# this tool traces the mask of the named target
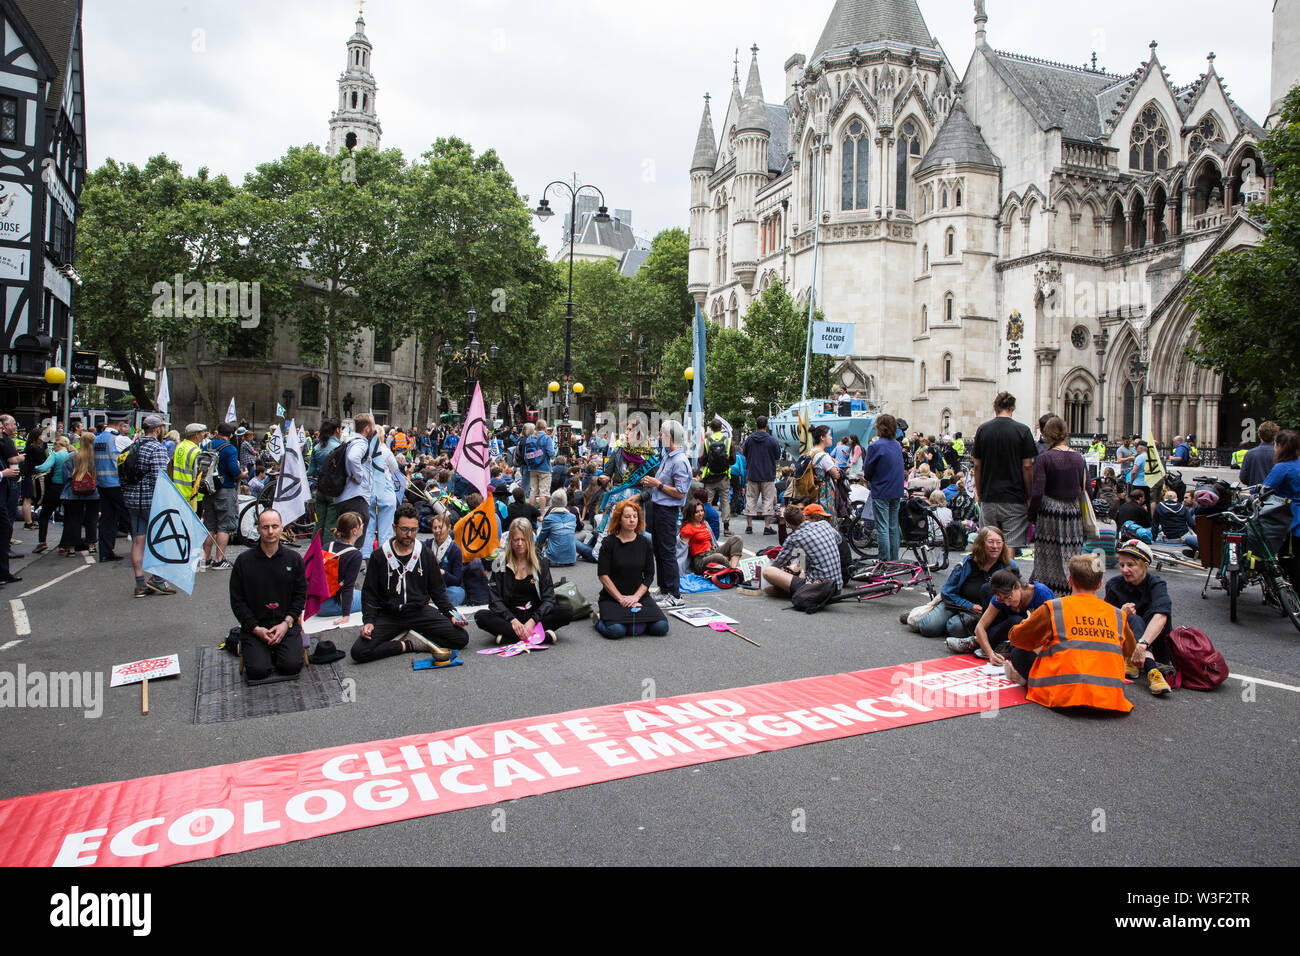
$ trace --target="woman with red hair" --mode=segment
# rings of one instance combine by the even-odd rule
[[[634,500],[623,500],[614,507],[609,522],[609,534],[602,540],[598,564],[598,575],[602,585],[595,624],[597,632],[610,640],[643,633],[659,636],[666,635],[670,629],[667,620],[649,592],[655,571],[655,559],[652,544],[643,533],[645,526],[641,508]]]

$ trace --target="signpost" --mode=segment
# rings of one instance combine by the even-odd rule
[[[79,349],[72,352],[72,379],[80,384],[95,385],[98,379],[100,354],[96,351]]]
[[[133,683],[141,683],[142,715],[149,714],[148,692],[148,680],[180,675],[179,656],[174,654],[120,665],[114,665],[111,670],[110,688]]]

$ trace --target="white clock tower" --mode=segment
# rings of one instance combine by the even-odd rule
[[[329,126],[330,131],[327,153],[333,155],[344,149],[371,147],[378,148],[382,132],[376,109],[376,84],[372,74],[370,61],[372,46],[365,33],[365,22],[359,14],[355,24],[355,32],[347,41],[347,67],[338,79],[339,93],[338,108],[331,115]]]

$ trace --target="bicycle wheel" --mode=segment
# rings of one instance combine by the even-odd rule
[[[251,546],[258,543],[257,523],[261,513],[266,508],[266,504],[260,499],[255,499],[244,506],[239,515],[236,536],[240,543]]]
[[[1236,623],[1238,618],[1237,609],[1237,601],[1238,595],[1242,587],[1240,572],[1237,570],[1229,570],[1226,581],[1226,587],[1228,592],[1230,605],[1230,621]]]
[[[1270,592],[1283,617],[1288,617],[1296,628],[1300,631],[1300,597],[1288,578],[1282,574],[1280,568],[1268,568],[1264,573],[1264,581],[1266,590]]]
[[[865,557],[875,557],[878,553],[878,543],[873,523],[867,521],[862,513],[864,509],[859,502],[851,513],[848,526],[848,542],[851,548],[857,555]]]

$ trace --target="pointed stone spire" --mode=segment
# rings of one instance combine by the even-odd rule
[[[705,94],[704,98],[705,102],[690,171],[703,170],[713,171],[716,166],[718,156],[715,136],[711,119],[709,94]]]
[[[738,123],[738,130],[756,130],[770,134],[770,128],[763,96],[757,60],[758,48],[755,44],[752,48],[752,59]]]
[[[379,148],[382,131],[377,112],[376,96],[377,86],[371,68],[372,45],[365,32],[365,22],[360,13],[356,19],[354,32],[347,42],[347,59],[345,69],[338,79],[339,92],[338,109],[331,113],[327,154],[333,155],[341,150],[369,147]]]
[[[976,33],[975,42],[977,47],[987,47],[986,32],[986,26],[988,19],[985,6],[985,0],[975,0],[975,13],[974,22],[976,29]]]

